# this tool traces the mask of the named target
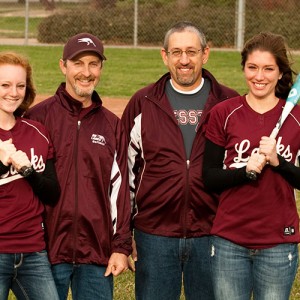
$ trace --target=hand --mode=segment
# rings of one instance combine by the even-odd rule
[[[119,253],[113,253],[110,258],[107,266],[106,271],[104,275],[106,277],[110,275],[111,274],[115,276],[117,276],[128,269],[128,264],[127,257],[125,254]]]
[[[279,165],[279,162],[277,154],[276,144],[276,140],[274,138],[263,136],[265,137],[262,137],[260,142],[259,145],[259,151],[260,153],[265,155],[267,162],[271,165],[275,167]]]
[[[12,155],[17,151],[13,143],[11,138],[5,141],[0,140],[0,159],[2,163],[6,166],[7,166],[12,163],[10,158],[11,156]]]
[[[137,260],[137,254],[136,243],[134,239],[134,237],[132,237],[132,253],[128,258],[128,265],[130,270],[134,272],[135,272],[135,263]]]
[[[253,171],[260,174],[265,165],[266,165],[267,161],[266,157],[264,154],[260,154],[256,153],[251,155],[246,166],[246,172],[249,172]]]
[[[27,166],[31,166],[31,163],[26,153],[20,150],[18,150],[10,156],[10,158],[11,162],[15,169],[19,172],[22,167]]]

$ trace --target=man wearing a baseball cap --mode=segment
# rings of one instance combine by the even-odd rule
[[[47,127],[56,152],[56,169],[61,188],[61,197],[56,207],[46,207],[45,229],[48,240],[49,259],[52,265],[53,274],[61,300],[66,300],[70,285],[73,299],[113,299],[113,275],[117,275],[128,268],[127,258],[131,251],[130,214],[130,206],[127,167],[127,143],[123,128],[119,118],[102,106],[102,102],[95,89],[99,81],[105,58],[103,43],[94,35],[87,33],[80,33],[70,38],[63,49],[63,56],[59,63],[61,70],[65,77],[65,82],[61,83],[54,95],[33,107],[26,117],[40,121]]]

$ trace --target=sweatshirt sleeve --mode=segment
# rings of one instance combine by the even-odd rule
[[[205,186],[209,190],[214,191],[219,193],[226,189],[251,181],[251,180],[246,177],[246,167],[239,168],[235,169],[223,169],[223,163],[225,152],[225,148],[214,143],[208,139],[206,139],[203,166],[203,178]]]
[[[2,175],[8,172],[10,167],[11,166],[5,166],[2,162],[1,160],[0,163],[0,175]]]
[[[225,152],[224,148],[215,144],[208,139],[207,138],[205,147],[203,167],[203,175],[204,183],[207,189],[212,191],[219,192],[232,187],[251,181],[250,179],[246,177],[246,167],[235,169],[223,169],[223,161]],[[272,167],[273,170],[278,173],[287,180],[290,185],[299,190],[300,190],[300,168],[289,162],[285,160],[282,156],[278,155],[279,160],[280,164],[276,167]]]
[[[56,173],[54,165],[53,159],[47,159],[45,169],[43,173],[39,173],[35,171],[29,176],[25,178],[31,186],[34,192],[43,203],[52,206],[56,204],[59,198],[60,194],[60,187],[58,182]]]
[[[282,156],[278,155],[279,163],[280,164],[276,167],[273,167],[273,170],[278,173],[287,180],[290,185],[291,185],[296,189],[300,190],[300,168],[292,163],[285,160]]]

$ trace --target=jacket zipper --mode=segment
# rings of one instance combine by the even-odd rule
[[[190,161],[188,158],[186,161],[186,179],[184,188],[185,192],[184,199],[184,209],[183,228],[183,238],[187,238],[187,214],[189,198],[189,177]],[[179,127],[176,119],[174,115],[170,115],[164,108],[163,106],[162,106],[158,103],[147,96],[144,97],[156,105],[166,113],[176,125],[178,128],[182,137],[182,147],[185,154],[185,150],[183,138],[181,131]],[[191,156],[192,154],[194,144],[197,134],[196,134],[191,151]]]
[[[73,236],[74,240],[73,255],[73,264],[77,263],[76,262],[76,255],[77,243],[77,239],[76,237],[78,228],[77,224],[78,224],[77,220],[78,214],[78,146],[79,132],[81,124],[81,122],[79,119],[77,122],[77,130],[76,137],[75,152],[74,156],[75,172],[75,197],[74,201],[75,201],[74,220],[74,227]]]
[[[190,164],[190,160],[186,160],[186,179],[185,188],[185,192],[184,213],[184,228],[183,235],[185,239],[187,236],[187,228],[186,224],[187,210],[189,195],[189,176]]]

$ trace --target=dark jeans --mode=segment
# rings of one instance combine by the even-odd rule
[[[18,300],[50,300],[59,300],[58,295],[52,275],[49,261],[48,260],[46,251],[40,251],[42,252],[7,254],[0,254],[0,300],[7,300],[10,288],[13,291]]]
[[[255,300],[288,300],[296,273],[298,264],[298,251],[297,244],[281,244],[274,247],[259,250],[255,249],[248,249],[221,238],[219,237],[211,237],[212,249],[211,261],[216,300],[250,300],[252,291]]]
[[[209,252],[209,237],[191,238],[188,239],[165,237],[147,234],[135,229],[135,238],[137,249],[138,260],[136,263],[136,268],[135,287],[137,300],[172,300],[179,299],[183,282],[184,286],[185,298],[188,300],[214,300],[211,280]]]
[[[112,275],[105,277],[103,276],[107,267],[89,264],[79,264],[75,265],[71,264],[64,263],[58,264],[52,266],[53,275],[57,288],[60,300],[66,300],[70,286],[72,293],[72,300],[111,300],[113,297],[113,279]]]

